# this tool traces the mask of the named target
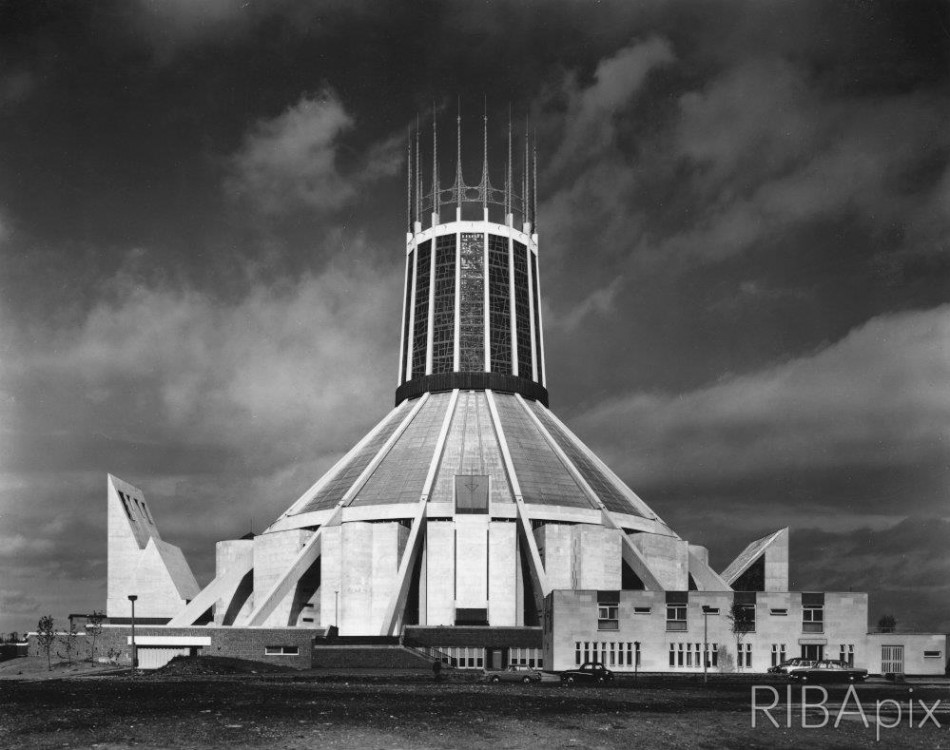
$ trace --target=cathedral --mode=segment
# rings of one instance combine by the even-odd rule
[[[130,623],[129,595],[135,595],[143,667],[178,653],[227,653],[272,658],[296,657],[295,666],[316,665],[323,642],[391,643],[459,668],[498,667],[517,662],[559,671],[593,659],[619,671],[764,670],[791,656],[840,659],[877,671],[912,671],[881,662],[881,648],[868,632],[866,593],[789,592],[789,530],[781,529],[752,543],[721,572],[710,567],[708,551],[682,538],[559,419],[549,406],[541,298],[542,257],[537,218],[537,156],[527,132],[516,150],[510,126],[500,189],[489,179],[488,116],[484,117],[481,179],[470,186],[462,177],[461,118],[456,118],[454,181],[442,187],[435,118],[425,157],[418,127],[408,143],[404,289],[394,406],[361,440],[260,534],[217,543],[215,578],[201,589],[180,550],[162,539],[141,490],[108,476],[108,605],[109,625],[123,629]],[[732,622],[736,604],[750,612],[740,633]]]

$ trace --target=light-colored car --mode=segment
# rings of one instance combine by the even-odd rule
[[[789,675],[799,670],[810,669],[816,665],[816,660],[795,657],[784,661],[778,665],[768,669],[768,673],[779,674],[784,674]]]
[[[485,670],[486,680],[492,683],[509,682],[519,682],[527,684],[534,682],[540,682],[542,678],[541,673],[538,669],[523,665],[510,665],[506,668],[501,670]]]

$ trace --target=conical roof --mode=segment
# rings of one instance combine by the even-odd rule
[[[577,520],[579,514],[610,512],[620,526],[672,533],[663,521],[545,406],[516,394],[476,390],[459,392],[456,400],[450,392],[431,392],[397,406],[274,524],[273,529],[320,525],[340,506],[364,519],[401,517],[399,506],[416,506],[421,500],[444,507],[453,507],[457,476],[477,475],[489,477],[490,513],[509,516],[518,500],[532,507],[533,518]]]

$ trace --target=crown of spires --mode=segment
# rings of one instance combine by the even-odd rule
[[[515,216],[519,216],[525,228],[537,229],[537,139],[530,137],[529,122],[525,121],[524,151],[520,192],[515,189],[513,155],[514,141],[511,106],[509,110],[507,153],[505,162],[503,188],[496,188],[490,180],[488,152],[488,116],[486,99],[483,120],[483,157],[481,180],[476,184],[468,184],[464,181],[462,159],[462,131],[461,100],[457,102],[456,125],[456,163],[454,184],[447,188],[441,187],[438,151],[438,113],[434,103],[432,110],[432,154],[431,159],[432,175],[427,185],[422,175],[421,134],[420,117],[416,117],[414,148],[412,126],[409,127],[407,151],[407,196],[409,232],[415,231],[426,214],[432,215],[433,223],[437,223],[444,207],[453,206],[460,211],[464,203],[480,204],[486,213],[491,205],[503,207],[505,222],[514,222]]]

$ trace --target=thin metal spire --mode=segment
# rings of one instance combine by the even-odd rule
[[[485,95],[484,100],[483,127],[483,164],[481,184],[483,199],[483,210],[487,211],[488,205],[489,179],[488,178],[488,148],[487,125],[488,120],[487,111],[487,95]]]
[[[412,137],[411,126],[407,126],[407,224],[411,233],[412,229],[412,210],[413,196],[412,185],[413,181],[412,162]]]
[[[435,104],[433,101],[432,118],[433,116],[433,177],[432,181],[433,189],[433,199],[432,214],[438,214],[440,209],[439,200],[438,169],[437,146],[437,122]]]
[[[422,186],[420,158],[421,149],[420,146],[420,119],[417,112],[416,122],[415,153],[415,222],[419,223],[421,219],[422,193]]]
[[[532,232],[537,233],[537,227],[538,223],[537,214],[537,197],[538,189],[537,166],[537,134],[535,129],[533,148],[533,200],[532,211],[533,223]]]
[[[512,192],[513,188],[512,161],[512,123],[511,106],[509,102],[508,144],[508,150],[506,176],[506,223],[507,221],[507,215],[513,212]]]
[[[528,121],[526,117],[525,124],[524,153],[523,168],[522,191],[522,220],[524,224],[530,221],[529,210],[529,192],[530,188],[529,177],[529,158],[528,135]]]
[[[457,167],[456,174],[457,196],[457,205],[460,210],[462,203],[463,188],[462,167],[461,160],[462,156],[461,137],[461,125],[460,102],[459,96],[457,107]]]

